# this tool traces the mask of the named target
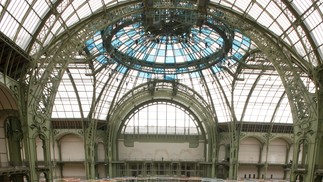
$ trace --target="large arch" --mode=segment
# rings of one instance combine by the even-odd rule
[[[108,120],[108,126],[109,130],[108,139],[109,142],[108,147],[108,151],[109,161],[117,160],[117,144],[116,142],[119,134],[125,121],[131,112],[137,108],[150,102],[161,101],[171,102],[180,105],[186,109],[195,116],[197,121],[208,144],[208,149],[206,158],[209,162],[213,162],[213,167],[217,160],[216,139],[216,123],[213,116],[209,110],[209,106],[202,99],[197,93],[193,92],[193,90],[184,92],[184,90],[191,90],[185,86],[175,87],[178,88],[182,88],[175,91],[173,87],[173,83],[171,82],[160,81],[156,80],[153,88],[149,87],[149,84],[146,84],[139,86],[125,95],[123,99],[117,104]],[[113,167],[110,162],[110,177],[113,173]]]

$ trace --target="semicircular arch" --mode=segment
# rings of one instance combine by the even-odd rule
[[[150,89],[146,89],[146,84],[140,86],[129,92],[125,96],[116,106],[113,110],[108,120],[109,126],[109,139],[110,143],[115,143],[118,136],[124,123],[133,111],[142,106],[149,103],[154,102],[161,101],[170,102],[179,105],[184,108],[188,110],[195,118],[198,124],[209,143],[215,143],[216,129],[216,123],[213,116],[208,108],[209,108],[205,101],[201,100],[202,98],[198,96],[198,93],[194,93],[194,95],[189,94],[179,89],[174,95],[172,88],[160,87],[163,82],[156,83],[156,88],[158,87],[158,91],[156,91],[152,94]],[[114,157],[115,158],[116,149],[113,149]]]
[[[207,139],[206,133],[204,129],[208,127],[201,123],[198,117],[190,108],[185,105],[184,105],[181,103],[173,100],[165,99],[152,99],[154,100],[149,100],[141,103],[137,105],[135,105],[137,106],[132,108],[124,118],[124,119],[120,124],[119,128],[118,129],[118,135],[121,134],[122,131],[121,131],[125,125],[126,120],[131,117],[132,113],[134,113],[138,108],[145,107],[145,106],[151,104],[149,103],[160,102],[167,102],[171,103],[175,105],[177,105],[185,110],[195,119],[197,126],[197,127],[201,129],[201,133],[198,134],[204,136],[204,139]]]

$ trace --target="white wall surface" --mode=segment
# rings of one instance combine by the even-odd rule
[[[61,138],[60,142],[59,140],[61,147],[61,151],[62,161],[84,161],[85,157],[84,144],[83,139],[78,136],[71,134],[70,134]]]
[[[268,160],[267,158],[268,163],[283,164],[285,163],[287,150],[288,145],[285,140],[280,139],[276,139],[272,141],[271,141],[268,147]]]
[[[261,145],[259,141],[257,139],[249,137],[241,141],[240,144],[239,153],[238,158],[239,162],[246,163],[257,163],[259,162],[260,150]]]
[[[189,148],[189,143],[165,143],[143,142],[134,142],[134,147],[126,147],[123,142],[123,140],[119,140],[118,143],[119,156],[119,160],[168,160],[166,161],[172,160],[195,161],[200,160],[204,160],[204,146],[202,141],[197,148]]]
[[[105,159],[105,155],[104,144],[102,143],[98,143],[97,148],[98,161],[104,161]]]

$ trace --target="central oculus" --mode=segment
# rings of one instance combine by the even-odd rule
[[[144,14],[136,14],[128,17],[124,17],[113,24],[111,24],[103,31],[103,43],[108,53],[112,59],[129,68],[150,73],[165,74],[175,74],[192,72],[208,68],[220,62],[224,62],[226,57],[232,46],[233,33],[226,25],[219,21],[205,15],[202,16],[198,11],[174,8],[170,9],[158,8],[145,9]]]

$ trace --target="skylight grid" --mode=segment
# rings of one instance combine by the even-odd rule
[[[312,38],[313,36],[315,39],[314,38],[316,45],[320,45],[319,46],[323,44],[323,34],[322,36],[323,28],[323,23],[321,22],[318,26],[311,31]]]
[[[295,30],[292,28],[291,27],[284,39],[285,41],[286,42],[290,44],[290,45],[294,45],[295,44],[299,41],[300,41],[297,33],[296,30]]]
[[[60,32],[63,32],[65,26],[64,22],[61,21],[63,20],[57,19],[53,22],[55,23],[50,27],[50,32],[54,35],[56,36],[59,35]]]
[[[291,27],[292,23],[291,25],[291,20],[288,18],[286,14],[282,13],[283,14],[280,14],[278,18],[276,20],[279,25],[280,26],[281,26],[283,30],[287,30],[289,28],[293,28]]]
[[[276,108],[277,104],[279,104],[281,95],[283,94],[284,90],[279,77],[277,76],[262,76],[260,80],[256,83],[257,85],[252,92],[246,109],[245,116],[243,119],[244,121],[253,122],[270,122]],[[264,114],[259,114],[259,113],[263,113]]]
[[[271,16],[272,15],[268,14],[266,11],[262,13],[259,17],[257,21],[265,27],[267,28],[272,24],[274,20]]]
[[[266,9],[268,6],[271,0],[263,0],[255,2],[259,4],[260,4],[261,7],[263,7],[263,9]]]
[[[282,11],[275,2],[271,1],[268,5],[268,7],[266,7],[266,12],[267,10],[268,14],[270,14],[273,19],[277,19],[277,18],[281,13],[282,15]]]
[[[313,3],[313,1],[311,0],[294,0],[290,2],[292,3],[291,4],[295,9],[296,10],[298,11],[298,14],[303,14]]]
[[[37,15],[35,11],[30,11],[28,14],[28,15],[26,19],[23,23],[23,27],[30,33],[34,33],[39,24],[40,24],[41,20],[39,16],[40,15]]]
[[[21,22],[27,10],[28,10],[29,6],[26,1],[14,0],[10,2],[7,8],[7,11],[19,22]]]
[[[248,13],[253,19],[257,20],[259,16],[263,11],[263,9],[256,3],[254,3],[251,7]]]
[[[81,118],[81,116],[79,108],[78,100],[72,83],[68,76],[67,75],[62,78],[62,79],[58,88],[58,90],[54,103],[54,105],[52,113],[52,118]]]
[[[77,9],[76,14],[78,15],[79,19],[85,19],[83,18],[87,17],[93,13],[88,3],[86,2],[84,5],[77,8],[75,9]],[[73,2],[75,2],[74,0]]]
[[[0,31],[13,40],[15,36],[19,26],[19,23],[7,12],[5,12],[0,23]]]
[[[316,10],[312,12],[305,18],[304,17],[304,22],[306,23],[309,28],[309,30],[311,30],[317,26],[318,25],[322,23],[322,17],[319,11],[317,10]]]
[[[280,103],[276,112],[274,116],[273,122],[278,123],[286,123],[290,124],[294,122],[293,121],[289,103],[288,102],[287,96],[285,95],[283,99]]]
[[[297,43],[293,46],[291,46],[295,48],[294,49],[298,51],[297,53],[303,57],[304,57],[308,54],[307,53],[302,43],[303,42],[298,41],[300,42],[295,42]]]
[[[233,8],[235,10],[241,13],[244,13],[247,9],[251,2],[251,0],[246,0],[242,1],[236,0],[234,5]]]
[[[77,22],[81,21],[80,20],[78,15],[76,14],[72,14],[70,17],[65,20],[65,22],[66,26],[70,27],[71,26]]]
[[[19,32],[18,36],[16,37],[16,41],[17,45],[18,45],[23,49],[25,49],[30,41],[31,41],[32,37],[23,27]]]
[[[44,17],[48,12],[50,8],[47,2],[45,1],[36,1],[32,8],[33,8],[33,9],[38,15],[41,19],[44,18]]]
[[[216,0],[217,1],[222,5],[226,6],[230,8],[232,8],[233,4],[233,1],[231,0]],[[213,0],[211,0],[213,1],[215,0]]]
[[[217,79],[217,75],[214,75],[211,70],[207,69],[202,71],[206,84],[203,88],[205,89],[208,88],[208,93],[210,97],[209,99],[207,94],[202,98],[207,101],[210,106],[214,107],[216,116],[220,123],[221,122],[226,122],[230,121],[230,111],[228,111],[228,107],[224,98],[226,97],[230,97],[231,94],[227,92],[224,93],[227,95],[223,95],[221,87],[224,85],[218,85]],[[212,98],[212,101],[207,100]],[[194,89],[194,83],[192,83],[193,87]]]
[[[88,0],[89,5],[92,11],[94,12],[98,10],[103,7],[102,1],[103,3],[103,1],[92,0]]]

